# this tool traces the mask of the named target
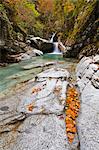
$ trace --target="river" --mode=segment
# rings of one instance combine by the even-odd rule
[[[45,54],[45,55],[37,57],[33,57],[35,58],[29,60],[23,61],[19,63],[10,64],[5,67],[0,68],[0,95],[6,94],[6,95],[8,94],[16,88],[17,86],[30,80],[34,77],[44,69],[48,68],[50,67],[43,67],[44,64],[49,62],[53,62],[56,63],[51,66],[56,65],[58,66],[56,67],[60,67],[68,69],[71,73],[74,78],[74,73],[75,67],[77,63],[78,62],[74,59],[70,59],[70,58],[65,59],[61,56],[63,55],[49,54]]]

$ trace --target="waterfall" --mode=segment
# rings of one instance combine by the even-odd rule
[[[58,42],[54,42],[54,49],[53,54],[60,54],[63,53],[59,50],[58,46]]]
[[[61,53],[58,47],[58,42],[53,42],[53,39],[56,34],[57,33],[54,33],[51,38],[50,41],[51,42],[54,44],[54,50],[52,54],[61,54],[62,52]]]
[[[50,41],[51,42],[53,42],[53,39],[56,34],[57,33],[54,33],[51,38]]]

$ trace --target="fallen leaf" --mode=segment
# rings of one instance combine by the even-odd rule
[[[41,89],[40,87],[35,87],[32,89],[32,93],[37,93],[42,90]]]
[[[34,107],[33,104],[29,104],[27,107],[29,111],[32,111]]]
[[[73,87],[69,87],[67,91],[66,105],[65,110],[66,116],[65,120],[66,124],[66,131],[69,142],[70,143],[72,143],[74,139],[76,131],[76,118],[77,118],[80,107],[79,94],[77,90]]]
[[[71,133],[67,133],[68,138],[70,143],[72,143],[74,139],[75,135],[76,134]]]

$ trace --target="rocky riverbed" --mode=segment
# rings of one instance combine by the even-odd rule
[[[98,103],[99,93],[99,56],[98,56],[87,58],[89,57],[84,57],[77,66],[77,60],[69,59],[63,60],[58,58],[58,60],[44,59],[38,59],[38,63],[31,63],[20,65],[23,70],[14,73],[11,77],[9,73],[9,79],[5,76],[6,83],[13,78],[17,82],[7,87],[10,90],[3,90],[0,94],[0,150],[57,150],[91,150],[95,150],[99,148],[98,135],[99,128],[98,125],[98,109],[99,101]],[[77,122],[77,133],[74,140],[72,144],[69,144],[66,132],[65,117],[66,117],[64,109],[66,105],[66,93],[68,85],[72,85],[70,84],[75,84],[79,90],[80,94],[81,107],[79,115]],[[23,78],[25,72],[28,78]],[[4,82],[1,86],[4,86]]]

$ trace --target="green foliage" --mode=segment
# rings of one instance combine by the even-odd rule
[[[3,11],[4,11],[4,7],[1,3],[0,5],[0,12]]]
[[[34,34],[36,34],[36,36],[41,36],[42,38],[43,34],[44,24],[43,25],[40,21],[36,21],[36,24],[34,26]]]
[[[2,13],[2,16],[3,20],[4,20],[10,24],[9,19],[7,15],[7,13],[5,8],[2,3],[1,5],[0,3],[0,13]]]
[[[48,37],[47,36],[52,32],[58,32],[62,31],[63,32],[67,35],[68,35],[68,33],[73,27],[73,23],[74,19],[73,14],[75,8],[75,4],[74,1],[70,0],[44,0],[46,1],[42,0],[38,0],[37,7],[37,9],[40,13],[40,19],[45,26],[45,29],[43,30],[45,34],[44,36]]]
[[[39,16],[39,14],[35,8],[35,4],[27,2],[26,1],[25,6],[27,10],[31,10],[32,11],[34,16],[37,17]]]
[[[84,26],[87,21],[94,8],[96,1],[97,0],[95,0],[92,2],[87,4],[87,2],[85,1],[79,0],[77,1],[82,2],[78,4],[77,2],[77,7],[80,6],[82,7],[79,8],[78,15],[75,21],[74,26],[72,33],[73,34],[69,33],[69,38],[72,40],[76,39],[78,35],[79,32],[80,34],[81,30],[82,28],[83,30],[83,24]],[[76,9],[75,11],[77,11]]]
[[[83,22],[84,21],[80,21],[85,17],[86,18],[88,13],[90,13],[93,7],[93,5],[87,8],[89,9],[85,11],[84,8],[92,2],[89,2],[89,3],[85,0],[37,0],[35,3],[29,0],[3,0],[3,4],[4,5],[0,4],[0,11],[4,12],[4,8],[10,8],[7,10],[10,10],[10,21],[14,24],[19,26],[29,34],[33,34],[39,36],[43,36],[46,38],[48,38],[51,33],[52,35],[52,32],[63,32],[64,37],[66,40],[66,37],[71,35],[71,34],[73,30],[73,34],[76,34],[76,32],[79,32],[79,27],[82,26]],[[85,13],[82,14],[84,15],[80,15],[80,12],[83,12],[84,9]],[[95,0],[93,0],[93,4]]]
[[[20,0],[22,1],[18,0],[17,1],[15,0],[4,0],[4,5],[10,9],[11,12],[12,10],[12,15],[10,19],[14,24],[20,26],[20,28],[23,28],[27,33],[32,34],[28,32],[30,31],[34,31],[31,29],[35,26],[38,16],[39,18],[39,14],[38,12],[35,8],[35,4],[32,3],[27,0]]]

